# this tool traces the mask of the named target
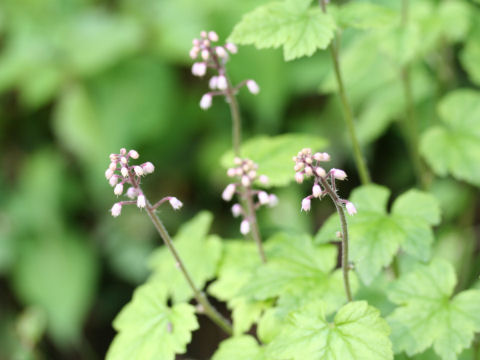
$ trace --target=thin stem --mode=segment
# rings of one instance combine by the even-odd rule
[[[372,181],[367,167],[365,159],[362,153],[355,129],[353,112],[347,96],[339,61],[339,44],[336,35],[330,46],[330,52],[334,68],[335,75],[337,83],[344,116],[352,145],[356,164],[362,184],[368,184]],[[324,13],[327,13],[326,0],[320,0],[320,5]]]
[[[266,263],[267,261],[260,233],[258,226],[255,209],[252,197],[252,193],[250,189],[244,188],[242,192],[242,197],[246,206],[247,212],[247,217],[250,223],[252,236],[257,246],[258,250],[262,263]]]
[[[353,300],[351,290],[348,273],[350,269],[349,259],[348,254],[349,250],[348,247],[349,245],[348,228],[344,210],[342,206],[341,200],[336,193],[331,187],[326,179],[320,177],[319,179],[333,202],[335,206],[341,222],[342,240],[342,254],[341,259],[344,285],[346,296],[349,302]]]
[[[229,78],[227,76],[228,87],[226,90],[226,95],[227,101],[229,105],[232,119],[232,130],[233,148],[235,156],[240,156],[241,132],[241,119],[239,107],[238,102],[235,95],[235,89],[233,88]]]
[[[177,265],[184,276],[193,292],[198,303],[202,306],[205,313],[210,319],[229,335],[233,334],[232,327],[228,320],[223,317],[210,303],[204,293],[197,288],[174,246],[171,238],[163,224],[156,213],[154,208],[148,203],[146,207],[147,212],[154,225],[165,244],[168,248],[175,260]]]

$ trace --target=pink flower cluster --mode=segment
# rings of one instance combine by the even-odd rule
[[[258,175],[257,173],[258,165],[251,160],[247,159],[241,159],[237,157],[234,160],[235,167],[229,168],[227,171],[227,175],[232,178],[236,178],[238,181],[227,185],[222,194],[223,201],[231,201],[233,197],[237,192],[244,201],[249,201],[249,198],[255,198],[258,200],[253,204],[255,210],[263,205],[267,205],[271,207],[275,206],[278,202],[278,198],[273,194],[269,194],[265,191],[261,190],[256,190],[252,188],[252,184],[257,181],[264,185],[268,185],[268,177],[265,175]],[[240,226],[240,231],[244,236],[251,232],[251,222],[252,220],[244,207],[240,203],[236,203],[232,206],[231,210],[234,217],[242,216],[243,219]]]
[[[297,155],[292,158],[295,163],[294,169],[295,171],[295,178],[298,183],[302,183],[305,178],[314,177],[314,183],[311,194],[302,200],[301,209],[303,211],[309,211],[311,208],[311,199],[316,198],[320,199],[329,193],[325,188],[325,184],[331,187],[334,192],[336,192],[335,180],[344,180],[348,177],[344,170],[333,168],[328,171],[328,172],[319,164],[330,161],[330,154],[323,152],[324,153],[317,152],[312,154],[312,150],[308,148],[303,148]],[[340,203],[344,205],[347,211],[350,215],[354,215],[357,211],[353,203],[339,198]]]
[[[200,102],[200,107],[205,110],[211,107],[213,96],[221,95],[225,95],[227,91],[236,93],[244,84],[252,94],[258,94],[260,89],[257,83],[251,79],[243,81],[239,85],[232,87],[227,77],[225,65],[229,58],[229,54],[236,54],[238,50],[236,46],[232,43],[227,43],[223,46],[217,46],[213,44],[219,40],[219,38],[215,31],[202,31],[200,38],[193,39],[193,46],[190,52],[190,57],[194,60],[200,57],[201,61],[195,62],[192,67],[192,74],[201,78],[206,75],[208,68],[212,68],[217,71],[217,75],[212,76],[209,81],[209,86],[212,91],[204,94]]]
[[[118,154],[110,154],[110,164],[105,172],[105,176],[109,183],[114,189],[114,194],[118,196],[124,194],[125,187],[129,186],[125,194],[131,201],[123,201],[115,203],[111,209],[112,216],[117,217],[121,214],[122,206],[129,204],[135,204],[140,208],[145,208],[147,205],[147,200],[140,187],[141,179],[144,176],[154,172],[154,166],[150,161],[139,165],[130,165],[130,159],[139,159],[139,153],[135,150],[128,151],[123,147]],[[183,205],[179,200],[174,197],[168,197],[169,202],[174,209],[179,209]]]

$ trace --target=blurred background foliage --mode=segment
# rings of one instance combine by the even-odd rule
[[[142,159],[154,162],[157,171],[144,184],[152,199],[171,194],[179,197],[186,205],[179,214],[167,209],[161,213],[170,232],[203,208],[216,213],[212,230],[225,238],[238,237],[238,225],[219,196],[228,181],[219,160],[231,146],[231,122],[227,104],[216,98],[210,111],[201,111],[198,103],[208,84],[191,75],[188,51],[201,30],[215,29],[223,41],[244,13],[267,1],[260,0],[4,0],[0,1],[0,359],[101,359],[114,335],[111,325],[112,319],[131,296],[132,289],[148,276],[147,257],[160,242],[146,216],[135,209],[126,209],[119,220],[108,215],[114,196],[104,176],[109,154],[123,147],[138,149]],[[401,36],[388,30],[350,31],[343,32],[342,63],[349,95],[357,114],[359,136],[366,150],[375,182],[389,186],[396,195],[416,184],[399,122],[404,117],[404,103],[398,68],[401,64],[411,63],[414,97],[422,131],[439,121],[436,109],[438,100],[451,89],[480,86],[480,6],[473,0],[419,0],[412,3],[412,28]],[[260,134],[273,135],[290,132],[320,135],[331,144],[325,149],[333,154],[334,166],[346,168],[351,180],[342,189],[344,197],[358,183],[349,149],[328,52],[319,52],[310,58],[285,63],[280,50],[256,50],[252,47],[242,47],[229,63],[229,72],[234,82],[253,77],[263,90],[255,98],[243,90],[239,96],[244,124],[244,139]],[[455,263],[465,285],[475,263],[462,261],[464,255],[478,250],[478,234],[472,226],[478,221],[478,188],[445,178],[433,181],[430,189],[442,202],[445,223],[437,240],[436,251]],[[270,234],[281,228],[315,231],[333,209],[323,202],[310,216],[298,216],[302,189],[290,185],[276,190],[281,200],[278,208],[260,212],[263,233]],[[195,335],[191,352],[195,358],[205,358],[217,344],[205,345],[210,340],[208,333]],[[372,0],[398,11],[400,1]]]

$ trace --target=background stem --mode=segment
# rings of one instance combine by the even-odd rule
[[[146,209],[148,214],[159,234],[175,259],[177,265],[191,288],[198,303],[202,306],[205,313],[210,319],[229,335],[233,334],[232,327],[228,320],[223,317],[210,303],[204,293],[197,288],[174,246],[172,239],[152,206],[148,202]]]
[[[267,261],[260,233],[257,222],[256,213],[250,189],[244,188],[242,192],[242,196],[244,200],[246,206],[247,212],[247,218],[249,219],[251,227],[251,233],[253,238],[257,245],[258,250],[262,263],[266,263]]]
[[[367,167],[366,162],[361,150],[356,133],[354,123],[354,115],[346,93],[339,60],[339,44],[335,35],[335,37],[330,45],[330,52],[332,60],[334,66],[334,70],[343,111],[344,118],[346,123],[351,142],[353,149],[355,161],[362,185],[365,185],[371,183],[371,178]],[[325,0],[320,0],[320,5],[324,13],[327,13],[327,9]]]
[[[344,286],[346,295],[348,301],[353,301],[351,290],[348,273],[350,269],[349,258],[349,245],[348,228],[344,210],[342,205],[341,200],[325,179],[320,177],[320,180],[325,189],[332,200],[335,206],[341,222],[342,240],[342,247],[341,264],[343,275]]]

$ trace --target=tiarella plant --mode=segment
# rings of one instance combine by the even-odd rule
[[[438,122],[421,132],[417,108],[424,99],[421,86],[425,70],[420,58],[434,51],[436,42],[453,42],[467,32],[435,32],[423,46],[413,41],[447,17],[448,10],[468,11],[469,7],[459,0],[431,5],[427,8],[405,0],[392,7],[366,1],[351,1],[339,6],[324,0],[279,0],[260,6],[244,16],[224,46],[215,45],[220,37],[213,31],[203,31],[190,50],[193,76],[205,77],[211,68],[214,72],[208,81],[210,89],[200,100],[200,107],[205,110],[211,107],[213,97],[220,96],[226,100],[232,117],[232,149],[220,159],[231,181],[220,196],[227,202],[238,199],[231,208],[232,216],[241,218],[239,231],[245,238],[225,240],[208,232],[215,216],[205,210],[182,226],[172,240],[158,216],[158,208],[167,201],[175,211],[184,205],[176,197],[166,197],[154,204],[149,201],[141,187],[142,177],[154,171],[153,163],[131,164],[140,157],[136,151],[123,149],[109,158],[111,162],[105,174],[118,197],[124,193],[130,199],[114,203],[110,213],[117,218],[125,205],[135,205],[149,216],[165,245],[155,250],[150,259],[151,277],[140,287],[114,321],[117,334],[108,352],[107,359],[173,359],[184,352],[199,324],[197,316],[206,315],[227,335],[210,359],[217,360],[380,360],[398,359],[431,360],[479,359],[480,289],[472,285],[476,279],[457,278],[454,266],[434,248],[437,226],[441,225],[441,204],[432,186],[435,176],[450,176],[475,186],[480,186],[480,93],[472,89],[452,90],[438,99]],[[333,110],[343,112],[351,151],[361,184],[347,197],[337,183],[347,180],[346,171],[337,168],[325,169],[323,164],[330,161],[326,139],[310,134],[286,134],[273,137],[257,136],[242,143],[242,127],[237,93],[245,85],[252,94],[259,94],[259,86],[252,78],[233,85],[225,67],[230,57],[239,51],[234,43],[255,45],[258,49],[283,47],[285,61],[313,55],[317,50],[328,50],[332,67],[320,82],[322,89],[338,93],[341,106]],[[383,132],[392,119],[398,118],[419,189],[409,189],[391,199],[392,191],[372,181],[365,158],[365,146]],[[315,234],[302,233],[285,226],[278,232],[268,232],[256,216],[261,206],[283,205],[269,187],[284,187],[295,181],[303,186],[311,178],[308,196],[298,199],[297,217],[312,209],[312,200],[329,197],[336,209]],[[378,44],[378,53],[364,55],[364,64],[354,65],[355,56],[364,51],[364,44]],[[211,297],[226,304],[227,310],[218,311],[212,304]],[[353,80],[356,75],[371,92],[359,90]],[[428,18],[429,10],[439,14],[438,19]],[[279,222],[288,223],[293,220],[285,215]],[[347,45],[341,43],[344,32]]]

